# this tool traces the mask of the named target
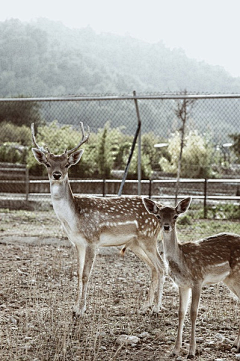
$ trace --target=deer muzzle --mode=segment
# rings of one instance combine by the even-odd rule
[[[62,173],[58,171],[55,172],[54,171],[52,175],[54,179],[54,180],[58,180],[62,177]]]
[[[171,228],[169,224],[164,224],[163,227],[163,231],[168,232],[172,229]]]

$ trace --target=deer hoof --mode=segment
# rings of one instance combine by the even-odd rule
[[[175,357],[179,355],[179,352],[178,352],[174,350],[170,353],[169,357],[170,356],[171,357]]]

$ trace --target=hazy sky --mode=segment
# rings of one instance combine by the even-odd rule
[[[116,0],[69,0],[65,1],[53,0],[7,0],[1,5],[0,16],[0,21],[12,18],[17,18],[23,21],[29,21],[41,17],[59,21],[72,28],[81,28],[89,25],[97,32],[109,32],[122,35],[128,34],[134,37],[150,42],[162,41],[167,46],[171,48],[175,47],[184,49],[188,57],[206,61],[206,63],[223,66],[232,76],[240,76],[240,0]]]

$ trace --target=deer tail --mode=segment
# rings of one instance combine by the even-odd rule
[[[121,256],[124,257],[126,249],[128,248],[126,247],[128,246],[124,245],[121,250],[120,253]]]

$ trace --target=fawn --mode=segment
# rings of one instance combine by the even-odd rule
[[[196,340],[195,335],[197,315],[201,292],[203,286],[223,281],[236,296],[240,299],[240,236],[235,234],[227,233],[223,233],[211,236],[199,241],[186,243],[182,244],[178,241],[176,229],[176,220],[180,214],[186,212],[192,199],[189,197],[178,203],[176,207],[170,207],[159,205],[151,200],[146,198],[144,202],[146,209],[158,219],[163,235],[163,244],[165,259],[168,265],[169,271],[169,275],[178,286],[179,290],[179,313],[178,332],[173,355],[178,355],[182,344],[182,333],[185,315],[187,310],[190,292],[192,292],[192,297],[190,313],[191,321],[191,335],[189,353],[188,358],[194,358],[196,347]],[[235,344],[239,353],[240,350],[240,328]]]

